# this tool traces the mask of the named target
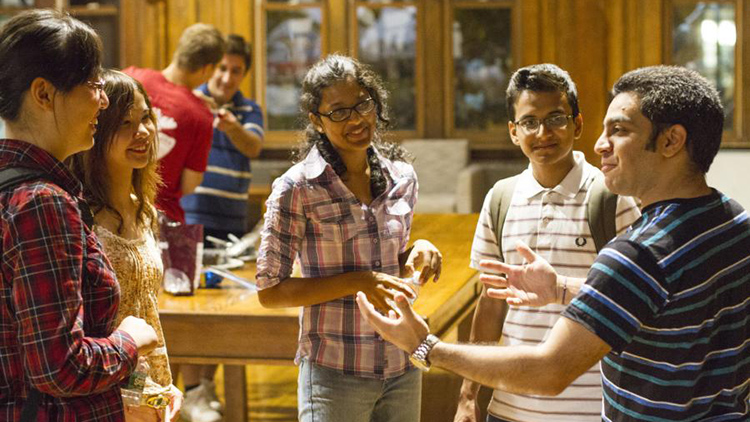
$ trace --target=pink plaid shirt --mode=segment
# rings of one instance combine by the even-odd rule
[[[416,175],[410,164],[391,161],[377,155],[389,184],[385,193],[374,199],[369,206],[361,204],[314,147],[305,159],[294,166],[274,182],[272,192],[266,204],[267,209],[257,264],[257,283],[259,289],[269,288],[290,277],[295,259],[299,259],[302,277],[326,277],[348,272],[367,270],[399,275],[398,254],[406,250],[418,188]],[[381,338],[362,317],[352,295],[329,302],[305,307],[300,316],[300,334],[296,362],[307,356],[315,364],[356,376],[383,379],[401,375],[411,367],[406,354]]]

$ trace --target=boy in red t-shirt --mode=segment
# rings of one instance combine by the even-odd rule
[[[161,71],[131,67],[123,71],[141,82],[150,96],[158,120],[160,172],[164,183],[157,196],[156,206],[171,220],[184,223],[184,213],[179,202],[182,196],[190,193],[201,183],[211,145],[213,130],[212,126],[213,118],[212,113],[202,100],[195,96],[192,91],[210,78],[224,54],[225,42],[221,33],[211,25],[197,23],[185,29],[179,41],[171,63]]]

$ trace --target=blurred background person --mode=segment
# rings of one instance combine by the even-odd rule
[[[251,65],[251,49],[242,36],[232,34],[227,37],[227,50],[210,80],[195,92],[214,108],[213,137],[206,170],[201,185],[196,188],[193,194],[183,197],[181,203],[186,215],[186,222],[190,224],[203,224],[205,235],[224,240],[229,239],[230,234],[240,239],[248,230],[248,192],[251,181],[251,158],[259,157],[264,136],[262,110],[256,102],[245,97],[239,88]],[[186,419],[196,422],[219,420],[222,406],[216,395],[213,379],[217,365],[192,365],[184,364],[180,366],[186,393],[183,415]],[[204,245],[211,245],[210,241],[204,239]]]

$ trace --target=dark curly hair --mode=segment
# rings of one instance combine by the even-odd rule
[[[613,97],[622,93],[634,93],[639,99],[641,113],[650,120],[654,127],[647,149],[654,150],[656,138],[660,132],[670,126],[677,124],[682,125],[687,132],[686,149],[696,169],[702,173],[707,173],[719,149],[723,130],[724,112],[718,92],[711,83],[697,72],[679,66],[653,66],[633,70],[622,76],[614,85],[612,92]]]
[[[377,115],[376,129],[373,135],[372,145],[368,149],[367,153],[371,176],[371,191],[374,198],[383,193],[386,187],[386,181],[375,151],[391,160],[406,161],[411,158],[405,149],[393,142],[385,140],[383,136],[390,123],[387,103],[388,93],[380,77],[366,65],[351,57],[334,54],[321,59],[310,68],[302,82],[302,91],[300,105],[304,127],[300,144],[291,157],[294,162],[302,161],[307,155],[312,147],[316,146],[324,159],[328,162],[339,176],[346,172],[345,164],[325,134],[318,132],[308,118],[309,113],[317,113],[322,97],[322,91],[338,82],[351,78],[364,88],[375,102]]]

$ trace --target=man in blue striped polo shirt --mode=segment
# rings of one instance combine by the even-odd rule
[[[603,421],[750,421],[750,224],[747,213],[739,204],[707,185],[705,175],[718,151],[722,137],[724,113],[715,87],[695,72],[679,67],[659,66],[633,70],[616,81],[602,134],[594,148],[601,155],[606,184],[616,194],[638,197],[642,204],[642,216],[629,231],[610,242],[599,254],[586,280],[557,276],[551,266],[522,244],[518,249],[528,262],[521,266],[482,261],[481,269],[503,274],[507,277],[483,275],[482,280],[496,286],[491,295],[515,305],[541,305],[552,302],[565,303],[574,297],[544,343],[537,346],[505,347],[445,344],[429,334],[427,325],[413,312],[405,298],[397,295],[398,312],[386,317],[376,313],[362,293],[357,298],[364,315],[387,340],[412,353],[414,361],[439,366],[486,385],[516,393],[556,395],[595,362],[602,360]]]
[[[250,68],[251,61],[250,48],[240,35],[228,35],[227,40],[227,51],[211,79],[197,90],[203,98],[208,98],[215,115],[213,139],[208,161],[208,165],[201,184],[192,195],[182,198],[182,206],[186,214],[186,222],[194,224],[203,224],[205,233],[225,240],[230,233],[240,237],[249,230],[247,226],[248,208],[248,190],[251,180],[250,159],[259,156],[264,135],[262,111],[258,104],[242,95],[238,87]]]
[[[186,215],[186,222],[192,224],[203,224],[204,235],[226,240],[230,234],[240,237],[248,231],[248,190],[251,180],[250,158],[257,158],[260,153],[264,134],[262,112],[258,104],[242,95],[238,88],[251,66],[251,52],[249,46],[240,35],[228,35],[227,40],[227,51],[209,81],[197,89],[196,94],[205,100],[214,113],[213,139],[208,159],[208,164],[201,183],[191,195],[183,197],[181,203]],[[217,422],[222,420],[222,407],[216,396],[213,380],[216,365],[186,365],[180,367],[186,392],[182,413],[183,419],[192,422]]]

